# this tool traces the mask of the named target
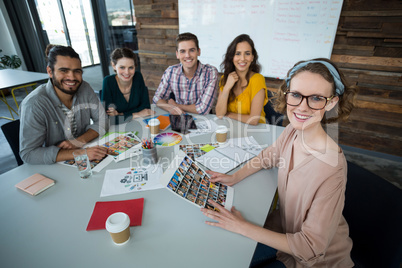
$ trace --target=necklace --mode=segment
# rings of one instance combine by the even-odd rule
[[[123,95],[127,95],[131,93],[132,81],[131,79],[130,83],[125,87],[123,87],[123,86],[120,82],[118,78],[116,77],[117,82],[120,90]]]

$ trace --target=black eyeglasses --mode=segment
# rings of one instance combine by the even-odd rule
[[[308,107],[314,110],[320,110],[324,108],[328,102],[329,101],[335,97],[336,96],[328,97],[327,97],[316,95],[305,96],[301,94],[300,93],[287,91],[288,92],[284,92],[286,99],[287,104],[291,106],[297,106],[301,104],[304,98],[306,98]]]

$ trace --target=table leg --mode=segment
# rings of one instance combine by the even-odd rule
[[[28,95],[27,87],[32,87],[34,89],[35,87],[34,86],[38,83],[30,83],[32,84],[28,84],[21,86],[12,88],[11,93],[15,102],[17,109],[18,111],[19,107],[19,106],[15,96],[14,91],[18,89],[24,88],[27,95]]]
[[[0,117],[1,118],[9,120],[14,121],[15,119],[12,112],[13,112],[17,115],[19,114],[9,105],[5,96],[2,90],[1,92],[1,96],[0,100],[4,102],[8,108],[9,111],[12,118],[1,116]]]

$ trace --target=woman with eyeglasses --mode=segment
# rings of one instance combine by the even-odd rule
[[[258,62],[258,55],[251,38],[247,34],[243,34],[236,37],[229,45],[223,61],[221,67],[224,73],[219,83],[220,89],[216,107],[216,114],[220,119],[224,116],[252,125],[256,125],[259,123],[266,123],[265,114],[263,107],[268,102],[267,89],[265,82],[265,78],[259,73],[261,68]]]
[[[315,60],[299,62],[288,72],[287,78],[281,86],[274,106],[278,112],[286,113],[290,123],[273,145],[265,149],[233,175],[210,172],[212,182],[219,182],[229,185],[233,185],[264,168],[278,167],[278,182],[279,210],[275,210],[268,218],[270,229],[265,229],[249,222],[233,207],[230,212],[212,200],[207,201],[214,206],[219,208],[219,212],[205,209],[201,209],[203,213],[214,221],[206,224],[223,228],[243,235],[259,242],[250,267],[354,267],[350,255],[352,241],[349,237],[349,227],[342,214],[344,205],[347,174],[347,164],[342,150],[323,128],[324,124],[347,118],[353,108],[356,88],[347,86],[344,76],[332,62],[326,59],[315,59]]]

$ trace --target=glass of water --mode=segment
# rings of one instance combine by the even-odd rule
[[[73,152],[74,159],[79,172],[79,174],[82,179],[86,179],[89,178],[92,174],[92,172],[90,163],[89,158],[85,149],[80,149]]]

